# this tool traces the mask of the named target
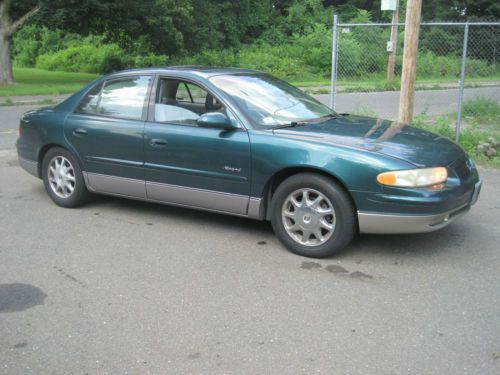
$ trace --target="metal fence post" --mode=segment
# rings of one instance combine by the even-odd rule
[[[463,101],[464,89],[464,85],[466,70],[466,64],[468,43],[469,23],[466,22],[464,31],[463,50],[461,69],[461,74],[459,87],[458,108],[457,114],[456,133],[456,141],[458,144],[460,137],[461,131],[462,113]]]
[[[335,110],[335,92],[336,88],[337,68],[338,34],[337,27],[338,29],[338,15],[334,13],[333,22],[332,48],[332,58],[331,73],[330,96],[330,107]]]

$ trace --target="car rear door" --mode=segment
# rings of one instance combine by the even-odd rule
[[[172,87],[185,89],[185,81],[175,82],[160,78],[151,96],[152,100],[150,107],[149,119],[146,124],[144,138],[146,185],[148,198],[153,200],[243,215],[247,214],[250,190],[250,146],[248,133],[243,127],[227,131],[219,129],[201,128],[196,125],[196,118],[202,113],[215,111],[227,113],[233,122],[237,122],[236,118],[230,113],[210,94],[203,88],[190,82],[192,92],[196,90],[196,98],[194,92],[190,94],[191,103],[186,103],[186,96],[172,91]]]
[[[101,192],[133,197],[146,198],[144,171],[143,169],[144,159],[143,140],[145,119],[147,114],[147,103],[152,77],[147,75],[129,75],[108,80],[95,86],[84,98],[75,111],[67,116],[64,129],[66,138],[80,156],[90,189]]]

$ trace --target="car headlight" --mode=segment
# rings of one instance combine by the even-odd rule
[[[382,173],[377,176],[377,181],[384,185],[402,187],[424,187],[438,185],[444,183],[448,177],[447,169],[443,167],[437,167],[435,168],[427,168],[395,171],[391,171]]]

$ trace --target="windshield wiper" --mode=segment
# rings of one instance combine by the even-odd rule
[[[278,129],[289,128],[294,127],[301,126],[305,125],[305,122],[294,122],[296,121],[280,125],[275,126],[271,129]]]
[[[321,119],[334,118],[340,117],[342,116],[336,113],[330,113],[332,114],[328,114],[320,117]]]

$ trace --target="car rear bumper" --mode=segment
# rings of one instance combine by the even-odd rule
[[[32,161],[19,156],[18,157],[19,163],[22,168],[26,171],[32,175],[36,177],[39,177],[38,169],[38,162]]]
[[[476,203],[483,183],[480,181],[476,183],[469,202],[446,212],[437,214],[423,215],[384,214],[380,213],[358,211],[358,220],[360,233],[385,234],[422,233],[438,230],[448,225],[461,216],[468,212],[471,206]]]

